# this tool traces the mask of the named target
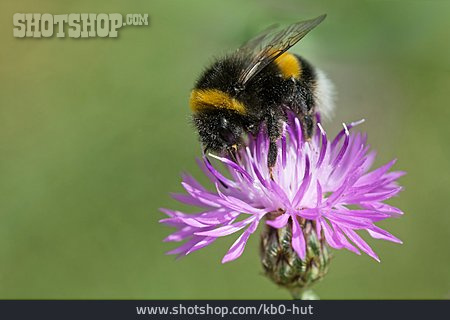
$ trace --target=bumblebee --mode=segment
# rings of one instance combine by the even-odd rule
[[[233,53],[213,63],[198,79],[190,96],[190,107],[193,113],[192,118],[205,152],[210,151],[221,154],[228,152],[233,159],[236,150],[243,145],[247,134],[256,134],[264,123],[269,140],[269,149],[267,162],[270,172],[276,162],[278,152],[276,143],[282,134],[283,124],[287,119],[287,111],[293,111],[299,118],[304,136],[308,139],[312,136],[315,124],[315,114],[317,110],[323,112],[331,109],[331,85],[322,72],[315,68],[303,58],[287,51],[315,27],[325,19],[326,15],[322,15],[317,18],[292,24],[282,30],[272,27],[250,40]]]

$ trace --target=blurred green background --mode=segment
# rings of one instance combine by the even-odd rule
[[[322,299],[408,299],[413,298],[450,299],[450,216],[447,201],[449,196],[450,76],[450,1],[319,1],[269,0],[239,1],[73,1],[22,1],[1,1],[0,9],[0,298],[31,298],[222,299],[289,299],[289,294],[263,277],[258,256],[258,235],[252,237],[242,257],[236,261],[221,266],[220,260],[237,236],[229,236],[181,260],[163,254],[175,245],[161,242],[172,230],[157,223],[163,216],[158,207],[181,208],[168,194],[182,191],[179,174],[186,170],[205,182],[195,164],[200,148],[193,130],[188,123],[189,111],[187,100],[195,79],[211,59],[235,48],[254,34],[273,23],[290,23],[328,12],[328,18],[293,49],[327,72],[339,91],[334,120],[324,124],[330,135],[335,135],[341,123],[366,118],[366,123],[357,130],[368,131],[370,145],[378,151],[377,165],[398,157],[395,168],[409,173],[400,180],[406,191],[389,203],[404,209],[405,216],[380,224],[404,241],[403,245],[374,240],[369,242],[382,260],[378,263],[368,257],[342,251],[335,252],[329,274],[315,289]],[[149,13],[150,26],[127,26],[119,30],[119,38],[74,39],[53,37],[49,39],[13,38],[12,15],[17,12],[36,13]]]

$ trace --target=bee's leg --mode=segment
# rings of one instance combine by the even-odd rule
[[[303,82],[299,82],[295,81],[295,84],[292,91],[287,104],[292,111],[296,114],[300,121],[304,139],[309,140],[312,136],[314,131],[315,121],[315,105],[313,96],[312,92],[307,83]]]
[[[306,140],[310,140],[313,134],[314,130],[315,123],[314,118],[312,112],[311,115],[304,115],[302,118],[301,125],[303,133],[303,137],[304,136]]]
[[[312,96],[312,95],[308,90],[304,95],[304,100],[302,104],[301,115],[302,113],[301,120],[301,125],[303,132],[303,136],[304,136],[306,140],[310,140],[314,132],[315,122],[315,109],[314,102]]]
[[[267,118],[267,130],[269,141],[269,145],[267,163],[271,179],[273,180],[273,167],[275,166],[277,158],[278,150],[276,143],[281,136],[282,126],[282,122],[273,110],[271,110]]]
[[[269,173],[271,180],[274,180],[273,175],[273,168],[275,165],[277,157],[278,150],[277,149],[276,142],[271,140],[269,143],[268,160],[268,164]]]

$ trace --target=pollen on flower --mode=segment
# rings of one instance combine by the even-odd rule
[[[360,124],[365,120],[342,125],[342,129],[333,140],[329,141],[321,123],[317,124],[318,129],[310,142],[303,139],[299,120],[292,115],[278,144],[279,155],[273,170],[273,180],[267,167],[267,159],[269,142],[263,128],[257,136],[250,138],[247,146],[238,150],[236,160],[215,155],[209,156],[223,163],[229,172],[230,179],[217,170],[206,156],[197,162],[214,186],[212,190],[207,189],[188,174],[183,175],[182,184],[187,193],[172,195],[179,202],[200,208],[196,214],[189,214],[175,210],[161,209],[169,217],[159,221],[177,229],[165,241],[185,242],[177,248],[167,253],[184,256],[211,244],[218,238],[243,231],[222,259],[223,263],[236,259],[243,253],[247,241],[262,222],[271,230],[289,230],[284,235],[295,258],[304,262],[311,258],[311,254],[318,254],[328,260],[328,254],[320,248],[329,246],[335,249],[346,249],[358,254],[364,252],[379,262],[378,256],[357,232],[366,231],[372,238],[401,243],[399,239],[377,226],[377,222],[403,214],[398,208],[388,205],[384,201],[397,195],[402,189],[395,181],[405,173],[401,171],[389,171],[394,164],[394,160],[374,170],[369,171],[375,159],[375,152],[369,150],[366,134],[352,132],[352,128]],[[326,272],[320,268],[313,272]]]

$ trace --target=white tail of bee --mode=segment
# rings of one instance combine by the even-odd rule
[[[316,103],[316,111],[320,112],[321,116],[327,119],[331,119],[334,113],[335,100],[336,94],[335,87],[334,85],[324,72],[319,69],[316,69],[316,86],[313,91],[314,91],[314,96]]]

